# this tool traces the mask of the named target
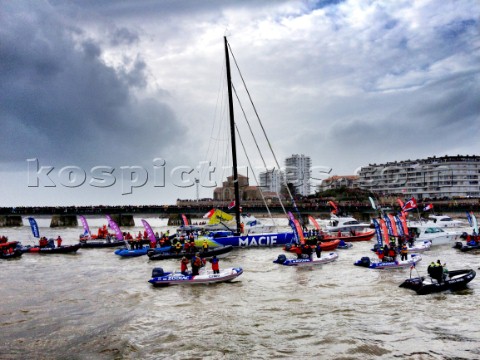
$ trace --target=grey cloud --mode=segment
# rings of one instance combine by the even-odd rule
[[[139,36],[136,32],[131,30],[124,27],[120,28],[116,28],[111,35],[110,42],[112,46],[126,45],[130,45],[135,43],[139,41]]]
[[[24,17],[21,10],[10,9],[9,21],[4,23],[0,32],[0,94],[0,120],[5,131],[0,146],[0,162],[23,161],[27,158],[34,157],[77,164],[102,160],[111,164],[149,159],[168,150],[174,140],[174,134],[183,131],[170,107],[159,99],[138,98],[132,89],[145,87],[147,66],[141,57],[125,61],[132,66],[115,69],[101,61],[102,45],[93,39],[87,37],[77,28],[74,35],[71,28],[62,26],[52,8],[46,7],[28,17]],[[78,47],[78,39],[83,37]]]

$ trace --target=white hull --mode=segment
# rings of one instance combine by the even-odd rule
[[[365,230],[370,228],[370,223],[362,223],[358,222],[355,218],[346,216],[347,217],[332,215],[330,220],[324,225],[327,232],[337,232],[339,231],[344,232],[348,232],[352,230],[357,232]]]
[[[411,253],[416,253],[425,251],[430,249],[432,244],[430,241],[426,241],[426,240],[422,242],[417,241],[412,247],[408,247],[408,252]]]
[[[287,259],[280,265],[291,266],[308,266],[319,265],[327,263],[334,261],[338,258],[338,254],[332,252],[327,254],[322,254],[320,258],[317,258],[315,253],[313,253],[311,258],[288,259]]]
[[[182,285],[189,284],[187,285],[198,284],[207,284],[231,281],[241,275],[244,271],[240,268],[227,268],[220,270],[220,274],[215,274],[210,270],[205,270],[201,271],[199,275],[194,276],[190,275],[184,275],[180,272],[168,273],[163,276],[152,278],[149,282],[156,286],[163,285],[161,286],[172,285]]]
[[[443,229],[436,226],[429,226],[424,224],[420,225],[408,225],[410,232],[414,231],[416,242],[430,241],[432,244],[432,246],[441,245],[453,245],[457,240],[458,242],[463,231],[447,231]]]

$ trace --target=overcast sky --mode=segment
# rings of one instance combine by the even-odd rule
[[[202,161],[211,161],[221,182],[229,174],[217,170],[224,166],[228,133],[215,126],[226,121],[223,101],[225,64],[223,35],[227,37],[280,165],[291,153],[311,156],[313,166],[333,169],[329,175],[349,175],[367,164],[448,155],[480,155],[480,4],[478,0],[366,1],[238,1],[210,0],[118,1],[114,0],[88,1],[45,0],[41,1],[0,1],[0,113],[2,133],[0,144],[1,188],[0,206],[43,205],[149,204],[173,204],[177,198],[195,199],[194,172],[178,177],[182,170],[196,169]],[[254,149],[240,108],[235,108],[236,122],[248,149]],[[212,181],[202,180],[199,197],[212,197]],[[257,151],[248,155],[254,167],[264,166]],[[277,167],[271,156],[265,155],[268,168]],[[234,86],[239,92],[243,86],[234,74]],[[241,154],[238,161],[246,167],[247,159]],[[258,125],[252,125],[255,134],[261,134]],[[268,148],[264,142],[259,145],[263,153]]]

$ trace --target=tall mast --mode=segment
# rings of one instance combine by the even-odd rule
[[[226,36],[224,36],[225,50],[226,63],[227,81],[228,88],[229,110],[230,123],[231,137],[232,155],[233,167],[233,176],[235,199],[235,207],[236,229],[236,235],[240,234],[240,206],[239,185],[237,167],[236,149],[235,134],[235,127],[234,116],[233,103],[232,88],[229,57],[228,44]]]

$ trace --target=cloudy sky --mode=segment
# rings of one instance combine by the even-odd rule
[[[230,174],[224,171],[228,131],[225,114],[225,64],[223,36],[227,34],[229,43],[281,167],[286,156],[300,153],[310,156],[315,167],[332,169],[330,175],[348,175],[367,164],[446,155],[480,155],[480,4],[479,0],[366,1],[275,1],[173,0],[151,1],[41,0],[37,1],[0,1],[0,122],[3,129],[0,144],[1,206],[128,204],[173,204],[177,198],[196,198],[193,180],[205,160],[215,167],[210,180],[202,178],[199,197],[212,197],[212,184]],[[236,107],[236,122],[248,151],[255,148],[240,109]],[[253,167],[264,167],[257,150],[248,155]],[[244,89],[238,75],[232,75],[236,91]],[[276,167],[272,155],[264,155],[268,168]],[[239,163],[248,165],[239,143]],[[252,122],[253,133],[262,134],[258,125]],[[266,141],[258,140],[262,152],[267,150]]]

